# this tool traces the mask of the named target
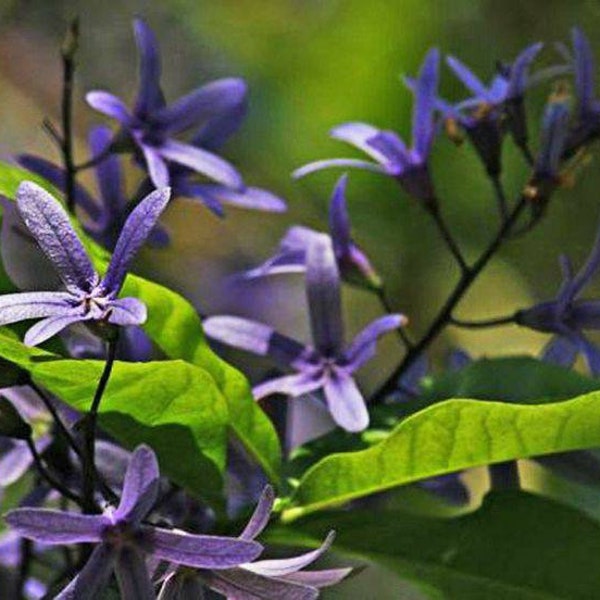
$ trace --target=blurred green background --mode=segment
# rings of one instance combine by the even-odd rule
[[[82,102],[85,91],[95,88],[107,89],[130,100],[136,89],[136,57],[130,21],[136,14],[145,17],[158,34],[163,58],[163,86],[170,100],[211,79],[231,75],[245,76],[251,89],[250,112],[242,131],[229,142],[224,154],[238,166],[248,183],[265,187],[287,199],[290,211],[283,217],[231,209],[223,222],[198,205],[181,199],[169,209],[166,222],[176,234],[170,250],[146,251],[139,269],[182,291],[206,313],[231,311],[269,319],[288,333],[307,334],[301,279],[289,277],[224,293],[223,277],[266,258],[287,226],[295,222],[324,229],[328,199],[338,173],[329,170],[294,183],[289,176],[293,169],[315,158],[353,156],[353,151],[327,137],[329,128],[344,121],[361,120],[408,135],[412,95],[400,84],[401,73],[414,74],[427,48],[436,44],[445,53],[457,55],[488,81],[498,59],[510,60],[528,44],[539,40],[548,42],[539,65],[559,60],[552,43],[568,39],[571,26],[581,24],[599,53],[600,5],[597,1],[537,0],[369,0],[182,0],[146,1],[0,0],[0,152],[3,158],[22,150],[57,158],[40,125],[44,116],[58,117],[60,71],[58,48],[68,20],[78,14],[81,19],[81,46],[78,63],[76,122],[79,160],[85,156],[86,127],[102,120]],[[394,307],[409,315],[415,334],[425,329],[457,275],[427,215],[392,182],[374,174],[351,173],[348,196],[356,237],[386,280]],[[555,195],[547,219],[530,235],[510,243],[459,308],[463,319],[500,316],[533,300],[551,297],[559,284],[558,255],[567,251],[579,266],[590,248],[600,216],[599,172],[594,159],[573,187]],[[433,155],[433,173],[446,217],[469,256],[474,258],[498,226],[493,191],[470,147],[440,139]],[[436,352],[458,343],[477,355],[539,351],[546,338],[513,327],[483,332],[449,330]],[[365,291],[346,289],[344,302],[351,332],[381,312],[376,300]],[[509,141],[505,146],[503,178],[510,197],[515,197],[527,180],[527,170]],[[396,340],[387,340],[376,369],[364,373],[362,384],[367,389],[375,385],[398,361]],[[533,89],[528,104],[534,149],[542,107],[550,85]],[[443,68],[442,89],[447,98],[461,99],[465,92]],[[356,598],[403,597],[380,587],[372,596],[366,587]],[[349,597],[350,581],[336,597]],[[365,581],[381,581],[372,572]]]

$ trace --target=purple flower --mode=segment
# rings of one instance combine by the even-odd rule
[[[149,447],[141,445],[135,450],[126,473],[121,500],[116,509],[110,508],[100,515],[88,515],[44,509],[24,508],[11,511],[4,517],[12,529],[24,537],[48,544],[62,545],[88,543],[97,545],[83,569],[58,597],[63,599],[72,598],[81,600],[97,598],[108,583],[114,570],[123,597],[154,598],[154,592],[146,564],[147,556],[177,564],[206,569],[226,569],[252,560],[260,554],[262,547],[248,537],[239,539],[214,536],[194,535],[179,531],[162,529],[143,522],[155,504],[159,489],[159,471],[155,454]]]
[[[178,141],[173,137],[233,107],[238,106],[246,95],[246,86],[243,80],[232,78],[214,81],[199,88],[169,105],[165,102],[160,86],[160,61],[156,39],[150,28],[139,18],[133,24],[140,57],[140,77],[139,88],[133,109],[129,110],[121,100],[108,92],[94,91],[87,94],[86,99],[93,108],[118,121],[122,129],[111,145],[117,150],[134,148],[145,164],[154,186],[160,188],[170,185],[167,161],[178,163],[228,187],[238,189],[243,186],[241,178],[232,165],[216,155],[201,148]]]
[[[312,571],[302,570],[314,562],[328,550],[333,542],[334,535],[331,531],[321,546],[316,550],[294,557],[285,559],[262,560],[239,565],[231,569],[209,570],[172,569],[165,578],[159,596],[159,600],[195,600],[203,597],[203,588],[207,587],[229,598],[240,600],[255,600],[259,598],[280,598],[288,600],[313,600],[319,597],[319,588],[335,585],[347,576],[352,569],[346,568]],[[255,511],[239,539],[244,540],[253,540],[266,528],[274,503],[274,492],[268,485],[263,491]]]
[[[19,187],[17,194],[17,208],[23,220],[42,250],[53,265],[65,287],[64,291],[16,293],[0,296],[0,326],[31,319],[42,319],[28,330],[25,336],[25,344],[32,346],[42,343],[68,326],[80,322],[94,322],[124,326],[142,324],[146,318],[146,309],[143,303],[134,298],[117,299],[130,263],[152,229],[167,204],[170,192],[168,188],[156,191],[145,198],[130,215],[123,228],[107,271],[103,278],[97,274],[82,244],[72,227],[68,216],[60,203],[44,190],[32,182],[24,182]]]
[[[97,199],[91,197],[89,193],[78,183],[75,187],[75,203],[84,212],[83,225],[86,232],[95,240],[111,251],[114,249],[121,230],[132,208],[124,190],[124,178],[119,159],[113,155],[109,155],[95,167],[95,174],[98,191]],[[28,170],[41,176],[61,191],[65,191],[66,185],[65,170],[46,160],[32,155],[19,155],[16,160]],[[91,129],[89,136],[89,146],[93,156],[101,155],[110,146],[112,135],[111,130],[103,125]],[[148,241],[152,246],[165,246],[169,240],[168,233],[158,224],[149,235]],[[155,189],[150,185],[148,193]]]
[[[329,226],[331,240],[340,274],[345,281],[375,289],[381,288],[382,282],[366,255],[354,241],[351,236],[351,226],[346,203],[346,195],[347,175],[343,175],[338,181],[331,198],[329,213]],[[279,245],[278,252],[258,267],[243,274],[245,278],[250,279],[277,274],[304,272],[306,268],[306,251],[312,241],[319,238],[322,234],[312,229],[300,226],[292,226],[285,234]]]
[[[528,75],[529,66],[543,47],[543,43],[535,43],[523,50],[511,65],[500,65],[498,73],[487,86],[467,67],[455,57],[449,56],[445,61],[473,96],[453,106],[441,100],[437,104],[447,118],[457,121],[465,131],[483,162],[489,175],[496,178],[501,172],[501,148],[505,125],[509,128],[517,144],[521,147],[526,147],[528,138],[523,100],[526,88],[534,82],[543,80],[556,72],[552,70],[538,73],[534,78]]]
[[[340,279],[332,245],[327,235],[322,234],[309,245],[306,254],[306,289],[314,347],[305,345],[276,332],[269,326],[249,320],[232,316],[211,317],[204,322],[205,332],[211,337],[232,346],[260,355],[267,355],[297,373],[266,381],[253,389],[257,399],[276,393],[297,397],[322,389],[327,407],[336,423],[347,431],[360,431],[368,427],[369,417],[365,401],[353,378],[354,372],[375,355],[377,337],[405,324],[407,318],[398,314],[381,317],[372,323],[359,333],[349,346],[345,347],[341,308]]]
[[[334,128],[331,132],[331,136],[351,144],[369,155],[375,162],[352,159],[339,159],[323,160],[311,163],[295,171],[293,176],[297,178],[322,169],[331,167],[356,168],[364,169],[388,175],[398,180],[406,192],[429,205],[435,204],[435,194],[429,172],[428,161],[436,131],[436,126],[434,117],[439,74],[439,50],[431,49],[426,56],[415,84],[415,104],[412,123],[412,148],[407,148],[403,141],[393,131],[381,130],[364,123],[347,123]]]
[[[583,330],[600,330],[600,301],[580,299],[579,296],[592,279],[600,264],[600,231],[599,229],[592,249],[585,263],[579,272],[575,274],[570,260],[564,255],[559,258],[564,280],[554,300],[543,302],[516,313],[516,322],[527,327],[556,335],[561,340],[555,342],[559,346],[550,346],[547,351],[551,356],[557,354],[563,358],[568,357],[566,346],[571,348],[571,353],[577,351],[582,353],[592,374],[600,376],[600,350],[585,337]]]

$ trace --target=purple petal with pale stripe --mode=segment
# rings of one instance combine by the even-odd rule
[[[350,254],[352,245],[350,221],[347,208],[346,199],[346,189],[348,176],[344,174],[338,180],[331,198],[329,213],[329,226],[334,250],[336,257],[346,256]]]
[[[132,600],[155,600],[156,596],[154,592],[154,587],[151,581],[144,555],[136,547],[125,547],[119,552],[115,567],[115,571],[120,592],[123,599]]]
[[[282,199],[268,191],[260,188],[252,187],[247,187],[240,191],[233,190],[224,186],[212,185],[208,184],[202,187],[211,188],[208,191],[213,194],[219,201],[239,208],[257,210],[280,213],[286,211],[287,207],[285,203]]]
[[[341,568],[335,569],[309,571],[303,571],[289,574],[284,576],[285,581],[291,581],[319,588],[332,586],[340,582],[348,576],[352,572],[352,568]]]
[[[544,44],[540,42],[531,45],[521,52],[510,67],[510,72],[509,83],[506,95],[507,100],[521,97],[524,93],[527,85],[527,72],[530,65],[542,49]]]
[[[160,146],[159,151],[163,157],[181,165],[185,166],[214,180],[226,186],[238,189],[243,188],[243,181],[240,175],[232,165],[215,154],[194,146],[173,140],[167,140]]]
[[[327,405],[334,420],[338,425],[347,431],[354,432],[362,431],[368,427],[369,423],[369,416],[365,401],[360,391],[351,376],[338,369],[329,376],[324,378],[324,392]]]
[[[7,512],[5,519],[9,526],[23,537],[47,544],[67,544],[97,542],[102,539],[102,534],[108,523],[105,517],[97,515],[84,515],[37,508],[22,508]]]
[[[253,572],[270,577],[281,577],[299,571],[314,562],[329,550],[335,538],[335,531],[330,531],[321,546],[317,549],[301,555],[286,559],[277,559],[256,561],[243,567]]]
[[[25,181],[19,186],[16,197],[18,211],[28,228],[34,236],[42,250],[51,261],[67,288],[73,288],[88,291],[97,283],[97,275],[81,242],[71,226],[68,215],[60,203],[41,187],[34,183]]]
[[[140,445],[135,449],[128,466],[125,477],[120,503],[114,514],[114,519],[136,524],[144,518],[152,509],[157,499],[159,488],[159,469],[156,456],[152,449],[145,445]]]
[[[546,362],[568,368],[572,367],[576,359],[577,351],[577,347],[569,340],[561,336],[554,336],[544,348],[542,352],[541,359]]]
[[[275,494],[273,489],[270,485],[266,485],[262,492],[257,505],[251,517],[239,538],[246,540],[252,540],[258,536],[264,530],[268,523],[273,507],[275,499]]]
[[[243,79],[235,78],[227,78],[211,82],[195,90],[166,107],[157,111],[154,117],[156,122],[168,132],[172,134],[179,133],[195,125],[200,121],[217,116],[223,111],[229,110],[243,102],[247,92],[247,86]]]
[[[357,159],[326,159],[312,162],[297,169],[291,174],[294,179],[298,179],[314,172],[329,168],[355,168],[385,174],[386,170],[379,164]]]
[[[110,323],[123,326],[140,325],[144,323],[147,318],[147,309],[144,303],[136,298],[131,297],[115,300],[110,302],[110,313],[107,320]]]
[[[302,373],[298,374],[283,376],[266,381],[254,387],[252,391],[256,401],[273,394],[280,394],[293,397],[298,397],[316,390],[323,386],[323,382],[320,377],[316,377],[308,373]]]
[[[364,328],[354,339],[348,348],[345,352],[351,371],[355,371],[374,356],[376,351],[376,341],[382,335],[388,332],[399,328],[406,324],[407,320],[405,316],[400,314],[394,314],[392,315],[387,315],[377,319]]]
[[[0,325],[5,325],[25,320],[68,314],[73,310],[73,304],[74,296],[67,292],[24,292],[22,293],[7,294],[0,296]]]
[[[240,101],[211,119],[199,129],[192,139],[192,144],[213,152],[219,149],[240,127],[247,113],[248,103],[246,93]]]
[[[137,97],[134,110],[136,114],[146,114],[147,112],[156,110],[164,105],[163,96],[160,87],[161,66],[157,40],[153,32],[143,19],[134,19],[134,33],[139,54],[139,84]]]
[[[169,185],[170,181],[169,171],[167,165],[160,152],[156,148],[149,146],[142,141],[138,141],[138,144],[142,151],[146,164],[148,170],[148,174],[153,184],[157,189],[161,189]]]
[[[572,29],[572,36],[575,64],[575,83],[580,109],[582,116],[592,107],[594,99],[595,76],[594,78],[595,69],[593,53],[588,39],[580,28],[576,27]]]
[[[415,96],[415,104],[412,123],[412,146],[421,157],[428,156],[435,133],[434,113],[438,87],[440,54],[438,48],[432,48],[426,55],[418,77]]]
[[[165,188],[154,191],[142,200],[130,214],[122,230],[118,240],[106,274],[102,281],[102,285],[107,293],[116,295],[121,288],[129,266],[134,257],[156,224],[160,216],[166,207],[170,197],[170,188]]]
[[[119,98],[107,92],[101,91],[91,91],[86,94],[86,100],[89,105],[96,110],[119,121],[123,125],[127,127],[131,122],[131,116],[127,107]]]
[[[380,131],[377,135],[368,140],[369,145],[378,150],[385,156],[385,168],[386,172],[394,176],[398,176],[413,163],[411,156],[401,138],[395,132],[389,131]],[[425,156],[419,156],[419,161],[424,162]]]
[[[467,67],[460,60],[453,56],[446,57],[446,62],[455,74],[461,81],[467,89],[468,89],[482,100],[488,99],[488,90],[478,77]]]
[[[26,333],[23,341],[25,345],[33,347],[42,343],[49,339],[67,327],[78,322],[89,320],[92,316],[82,314],[81,308],[75,308],[62,315],[53,316],[46,318],[32,326]]]
[[[331,129],[330,134],[331,137],[348,143],[363,151],[376,161],[381,162],[385,160],[385,156],[366,142],[380,133],[380,130],[375,127],[365,123],[357,122],[351,122],[342,124]]]
[[[328,236],[322,235],[311,243],[307,249],[306,264],[306,289],[311,325],[312,336],[316,347],[323,356],[335,356],[341,351],[344,341],[344,334],[341,307],[340,276],[331,241]]]
[[[202,535],[194,535],[172,530],[166,530],[158,528],[151,528],[152,534],[151,541],[153,554],[158,558],[178,564],[199,568],[220,569],[234,566],[254,560],[262,551],[262,546],[255,542],[226,537]]]
[[[305,346],[294,340],[278,333],[269,326],[243,318],[231,316],[218,316],[206,319],[203,323],[204,331],[210,337],[228,345],[262,356],[269,356],[285,366],[292,366],[298,358],[310,351]]]

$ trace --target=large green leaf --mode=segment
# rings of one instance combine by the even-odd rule
[[[222,484],[222,474],[225,464],[227,428],[230,419],[227,405],[212,376],[203,369],[180,360],[143,363],[116,362],[100,407],[100,421],[102,426],[130,449],[143,442],[151,445],[158,454],[162,469],[175,482],[210,501],[217,501]],[[88,409],[103,367],[103,361],[65,359],[42,350],[28,348],[18,341],[0,334],[0,355],[29,372],[35,381],[74,407],[84,411]]]
[[[547,499],[516,491],[508,491],[488,495],[479,510],[464,516],[449,519],[421,517],[398,511],[380,511],[357,509],[352,511],[319,513],[288,526],[267,530],[267,538],[270,542],[315,546],[332,527],[337,531],[335,550],[385,565],[399,574],[422,584],[432,597],[453,600],[585,600],[598,597],[600,586],[600,571],[597,567],[597,558],[600,554],[600,525],[577,511]]]
[[[436,404],[404,420],[381,442],[365,450],[332,455],[322,460],[306,472],[292,498],[292,505],[283,512],[284,519],[290,520],[311,512],[411,482],[472,467],[532,456],[600,446],[600,392],[594,392],[569,401],[540,405],[523,405],[464,399],[455,399]]]
[[[169,358],[182,360],[203,368],[214,380],[226,400],[230,415],[229,424],[236,435],[273,481],[278,482],[281,458],[279,440],[271,422],[254,400],[248,382],[242,374],[215,355],[208,346],[204,337],[200,320],[194,307],[181,296],[168,288],[134,275],[128,275],[122,294],[138,297],[146,304],[149,316],[144,328],[151,338]],[[0,163],[0,194],[13,198],[20,182],[26,179],[33,180],[49,188],[48,184],[19,167]],[[105,272],[110,257],[108,253],[83,234],[78,228],[99,272]]]

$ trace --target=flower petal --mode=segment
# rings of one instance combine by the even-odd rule
[[[16,197],[17,207],[20,214],[28,228],[34,236],[42,250],[51,261],[67,288],[90,291],[97,282],[97,275],[83,246],[72,227],[68,215],[60,203],[41,187],[32,182],[25,181],[19,186]]]
[[[324,379],[324,390],[326,402],[333,418],[338,425],[347,431],[354,432],[362,431],[368,427],[369,421],[369,414],[363,397],[357,386],[353,379],[342,371],[338,370]]]
[[[198,568],[219,569],[235,566],[254,560],[262,551],[262,546],[255,542],[226,537],[203,535],[194,535],[179,531],[156,528],[152,528],[152,550],[154,555],[159,558],[174,563]]]
[[[446,62],[447,64],[464,85],[468,89],[482,101],[486,100],[488,97],[488,90],[478,77],[467,67],[460,60],[453,56],[446,56]]]
[[[148,170],[148,174],[153,184],[157,189],[161,189],[169,185],[170,181],[169,171],[165,161],[159,152],[155,147],[152,147],[139,140],[138,144],[143,154],[146,164]]]
[[[0,295],[0,325],[5,325],[29,319],[34,319],[58,315],[70,314],[73,309],[72,301],[74,296],[66,292],[28,292]]]
[[[415,103],[412,124],[412,146],[421,157],[428,157],[435,132],[435,126],[434,113],[437,96],[440,54],[438,48],[432,48],[427,54],[423,62],[416,85],[415,96]]]
[[[273,489],[270,485],[266,485],[262,492],[257,505],[251,517],[239,538],[246,540],[252,540],[258,536],[264,530],[268,523],[273,507],[275,499],[275,494]]]
[[[116,294],[121,288],[129,266],[134,257],[154,227],[168,203],[170,196],[170,188],[165,188],[155,191],[145,197],[131,213],[122,229],[107,271],[103,279],[102,284],[107,293]]]
[[[320,170],[330,168],[356,168],[384,174],[386,173],[385,169],[379,164],[357,159],[326,159],[309,163],[297,169],[292,174],[293,179],[299,179],[307,175]]]
[[[291,581],[319,588],[332,586],[340,582],[348,576],[352,572],[353,568],[341,568],[335,569],[309,571],[303,571],[289,574],[282,577],[287,581]]]
[[[351,251],[352,240],[351,237],[351,228],[346,201],[347,174],[343,174],[338,180],[331,198],[329,213],[329,227],[334,250],[336,257],[347,256]]]
[[[111,301],[109,309],[110,313],[108,318],[108,322],[114,324],[123,326],[140,325],[146,321],[147,317],[147,309],[145,304],[136,298],[128,297]]]
[[[110,93],[102,91],[91,91],[86,94],[86,100],[89,105],[96,110],[110,117],[115,119],[125,126],[131,125],[131,116],[128,109],[122,100]]]
[[[159,151],[163,157],[179,164],[183,165],[216,181],[226,186],[238,189],[243,188],[243,182],[241,176],[231,164],[218,156],[210,152],[194,146],[173,140],[167,140],[160,146]]]
[[[145,445],[140,445],[135,449],[128,466],[125,477],[120,503],[114,514],[114,520],[121,520],[131,523],[138,523],[151,511],[157,499],[159,488],[159,469],[156,456],[152,449]]]
[[[25,345],[33,347],[42,343],[49,339],[70,325],[82,321],[89,320],[89,315],[83,315],[79,308],[74,308],[62,315],[51,316],[40,321],[31,327],[26,333],[23,341]]]
[[[506,93],[506,99],[512,99],[522,97],[525,91],[527,84],[527,72],[530,65],[542,49],[544,44],[540,42],[532,44],[523,50],[514,61],[510,68],[510,73],[508,89]]]
[[[16,531],[23,537],[47,544],[67,544],[97,542],[101,540],[103,532],[107,525],[105,517],[98,515],[85,515],[38,508],[21,508],[10,511],[5,515],[5,519],[12,529]]]
[[[546,362],[569,368],[572,367],[576,359],[577,351],[577,347],[568,339],[561,336],[554,336],[542,351],[541,359]]]
[[[299,373],[301,374],[288,375],[268,380],[254,387],[252,391],[256,401],[273,394],[280,394],[293,397],[298,397],[316,390],[322,387],[323,383],[321,378],[312,376],[310,373]]]
[[[218,201],[240,208],[280,213],[286,211],[287,207],[284,201],[267,190],[253,187],[247,187],[240,191],[233,190],[225,186],[206,184],[197,184],[193,187],[199,192],[193,196],[202,196],[202,192],[209,194],[217,198]]]
[[[340,276],[331,241],[327,235],[321,235],[310,244],[307,250],[306,263],[306,289],[311,325],[312,336],[316,347],[323,356],[335,356],[341,351],[344,341],[344,333],[341,309]]]
[[[226,110],[221,111],[218,115],[212,118],[204,125],[199,130],[192,138],[192,144],[213,152],[219,149],[240,127],[247,113],[248,104],[246,91],[239,99],[239,103],[233,105]]]
[[[381,317],[377,319],[364,328],[354,339],[345,353],[350,365],[352,371],[356,370],[375,355],[376,349],[376,341],[381,335],[404,326],[407,322],[406,316],[399,314],[394,314]]]
[[[595,85],[594,76],[595,69],[593,53],[588,39],[580,28],[576,27],[572,31],[572,39],[574,52],[575,68],[575,86],[582,116],[592,107],[594,98],[594,89]]]
[[[349,122],[334,127],[330,132],[331,137],[348,143],[352,145],[366,153],[377,162],[381,162],[385,161],[385,156],[368,144],[368,140],[380,133],[380,130],[375,127],[365,123],[359,122]]]
[[[146,114],[163,106],[164,101],[160,86],[161,65],[157,40],[153,32],[143,19],[137,18],[134,22],[134,33],[139,55],[139,84],[137,97],[134,110],[136,114]]]
[[[125,547],[119,552],[115,567],[115,571],[121,597],[128,600],[155,600],[156,596],[154,590],[146,564],[144,555],[135,547]]]

